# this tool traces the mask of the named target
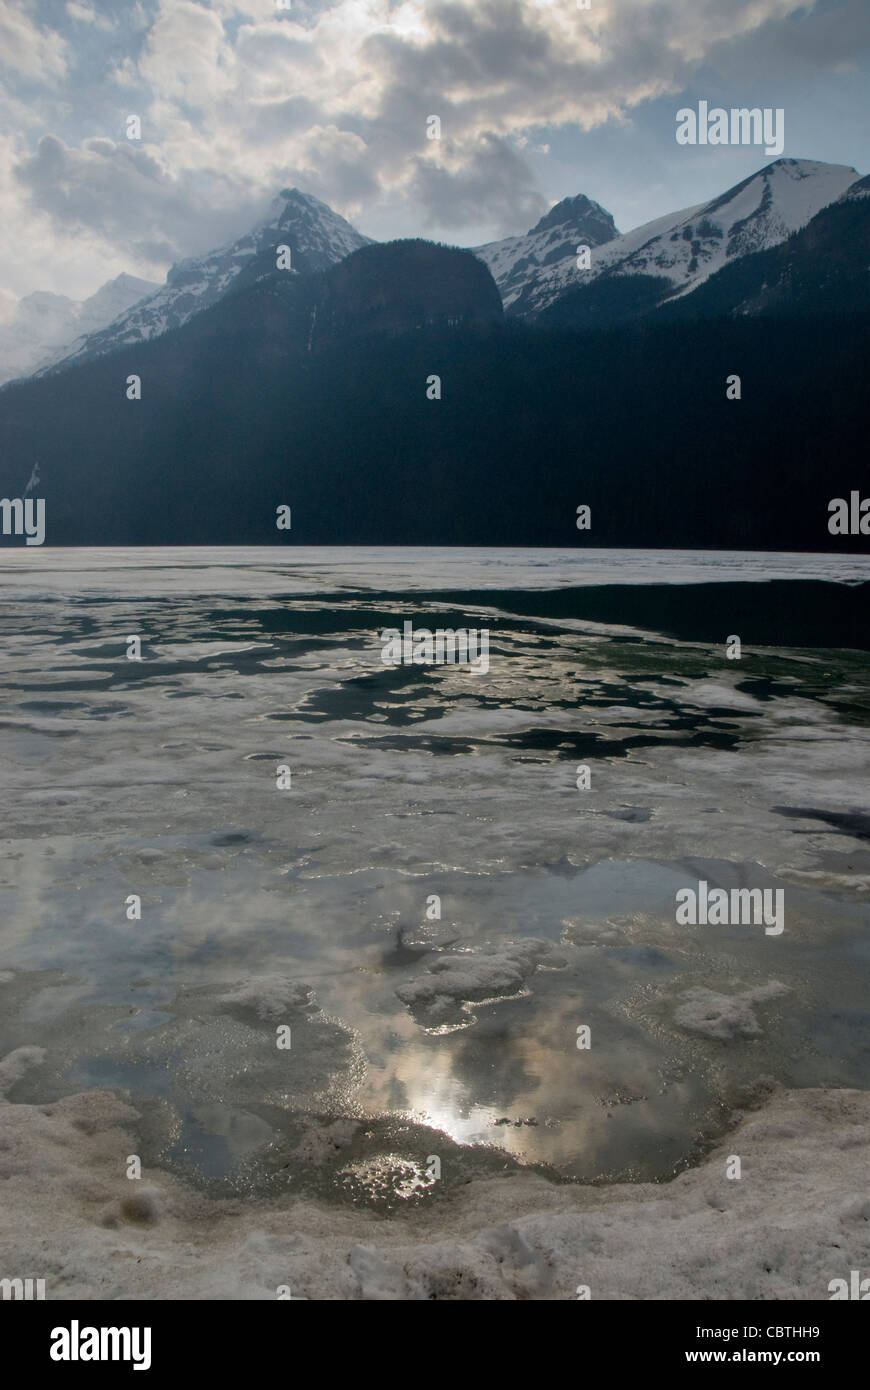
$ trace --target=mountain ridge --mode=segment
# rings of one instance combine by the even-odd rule
[[[666,215],[602,243],[592,253],[590,270],[579,270],[569,254],[553,264],[531,268],[522,287],[513,286],[507,312],[534,319],[567,292],[592,284],[601,276],[620,277],[644,276],[661,281],[660,298],[690,293],[731,260],[780,244],[861,180],[856,170],[848,166],[827,164],[817,161],[782,158],[775,160],[712,199]],[[493,274],[501,290],[499,273]]]
[[[142,299],[159,289],[157,284],[123,272],[106,282],[91,295],[80,301],[49,291],[34,291],[20,299],[8,321],[0,326],[0,384],[30,375],[67,351],[71,345],[107,325]]]
[[[533,321],[554,315],[563,322],[582,322],[581,302],[596,323],[642,315],[682,297],[690,296],[727,266],[787,241],[823,208],[842,199],[859,199],[870,192],[870,182],[848,166],[786,158],[774,160],[714,198],[656,219],[626,233],[619,232],[610,213],[583,193],[561,198],[527,233],[470,249],[492,275],[508,315]],[[165,284],[59,349],[35,366],[34,375],[45,375],[172,331],[228,295],[275,274],[278,246],[290,247],[290,274],[306,276],[323,271],[365,246],[377,244],[322,201],[296,188],[283,188],[251,230],[207,254],[181,260],[170,269]],[[590,247],[591,267],[578,269],[578,247]]]
[[[327,268],[370,241],[324,202],[295,188],[285,188],[273,200],[268,213],[248,232],[202,256],[186,258],[171,267],[164,285],[148,298],[95,333],[73,344],[71,349],[41,369],[39,375],[65,368],[83,358],[103,355],[122,346],[151,339],[186,323],[190,318],[215,304],[235,284],[249,282],[274,270],[278,245],[288,244],[291,254],[291,273],[311,273]]]

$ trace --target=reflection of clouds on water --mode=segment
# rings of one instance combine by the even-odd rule
[[[253,553],[45,552],[5,556],[4,747],[3,969],[56,972],[35,990],[17,973],[0,1031],[0,1055],[16,1046],[45,1046],[47,1059],[31,1080],[63,1095],[71,1083],[151,1088],[171,1110],[153,1116],[154,1139],[216,1171],[269,1153],[332,1152],[311,1135],[351,1114],[406,1116],[406,1131],[354,1133],[347,1172],[396,1172],[427,1157],[402,1145],[492,1146],[573,1175],[667,1175],[722,1118],[722,1098],[764,1070],[795,1084],[867,1085],[862,895],[870,870],[860,818],[870,739],[866,657],[854,651],[766,650],[729,663],[718,646],[552,614],[560,585],[834,575],[848,582],[870,573],[861,557],[767,557],[556,555],[352,552],[346,556]],[[382,624],[404,617],[492,629],[490,674],[471,680],[456,668],[383,668],[375,638]],[[677,928],[673,894],[699,877],[721,887],[786,885],[786,932],[777,943],[741,928]],[[293,1078],[281,1073],[265,1020],[239,1019],[225,1001],[247,981],[276,972],[316,995],[315,1017],[293,996]],[[758,1030],[700,1025],[724,1000],[747,999],[775,978],[789,994],[750,1010]],[[560,962],[506,960],[542,941]],[[141,633],[145,661],[126,661],[126,636]],[[276,765],[292,767],[292,792],[276,790]],[[278,1140],[282,1105],[301,1129]],[[126,920],[128,894],[142,896],[142,920]],[[577,762],[591,765],[591,790],[577,790]],[[576,1026],[592,1027],[593,1048],[577,1051]],[[425,919],[429,895],[442,898],[442,920]],[[506,589],[525,591],[523,604],[507,608]]]

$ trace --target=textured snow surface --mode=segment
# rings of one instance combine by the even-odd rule
[[[668,1183],[592,1187],[554,1184],[531,1172],[474,1180],[437,1208],[384,1217],[285,1197],[251,1204],[204,1198],[165,1172],[144,1170],[139,1182],[124,1177],[135,1110],[104,1091],[78,1094],[46,1106],[0,1103],[0,1175],[4,1198],[0,1224],[0,1260],[4,1269],[46,1279],[46,1299],[274,1299],[283,1286],[293,1298],[359,1300],[573,1300],[583,1284],[594,1299],[816,1300],[829,1298],[829,1282],[870,1266],[870,1204],[866,1182],[870,1152],[870,1095],[862,1091],[775,1091],[759,1109],[751,1111],[702,1164]],[[734,1154],[741,1158],[741,1179],[726,1178],[726,1161]],[[327,1142],[339,1147],[347,1136],[334,1129]]]
[[[759,579],[824,577],[831,614],[870,566],[868,557],[555,551],[9,550],[4,618],[0,1012],[0,1166],[2,1267],[49,1279],[49,1295],[270,1297],[286,1282],[297,1297],[571,1297],[582,1282],[597,1296],[825,1297],[828,1280],[860,1267],[866,1233],[852,1148],[866,1145],[866,1045],[868,680],[864,652],[746,645],[741,663],[723,656],[724,635],[686,641],[630,626],[639,597],[626,583],[756,580],[735,599],[775,625],[782,605]],[[382,667],[378,631],[407,617],[418,626],[491,626],[493,663],[486,677]],[[691,927],[675,920],[675,893],[702,880],[723,888],[785,888],[785,932],[773,938],[756,926]],[[554,617],[552,588],[618,581],[621,625]],[[802,1096],[766,1116],[780,1141],[733,1127],[771,1079]],[[745,1160],[740,1183],[703,1160],[718,1143]],[[143,632],[143,662],[126,661],[125,633]],[[276,766],[293,765],[293,791],[276,790]],[[142,895],[142,921],[125,919],[127,894]],[[125,1178],[130,1153],[143,1156],[141,1185]],[[576,764],[589,760],[593,785],[577,790]],[[579,594],[575,612],[594,611],[594,594]],[[292,1030],[292,1049],[275,1046],[279,1028]]]
[[[752,1006],[766,1002],[788,992],[787,987],[774,980],[767,984],[730,997],[702,987],[695,987],[684,992],[680,997],[684,1001],[675,1011],[674,1020],[680,1027],[713,1038],[725,1040],[739,1036],[750,1037],[759,1035],[762,1030]]]
[[[396,993],[424,1025],[431,1027],[452,1023],[461,1027],[456,1005],[466,1006],[472,1002],[512,996],[520,992],[528,978],[540,967],[558,968],[566,964],[565,955],[547,941],[527,940],[482,947],[478,950],[441,955],[428,965],[423,975],[399,987]],[[474,1014],[467,1009],[468,1015],[473,1022]]]

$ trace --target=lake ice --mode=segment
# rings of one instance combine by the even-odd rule
[[[862,557],[700,555],[657,552],[43,551],[3,555],[4,797],[0,1057],[27,1047],[4,1081],[13,1106],[51,1104],[75,1092],[111,1090],[136,1112],[129,1128],[146,1167],[170,1173],[208,1198],[290,1196],[380,1213],[448,1203],[468,1180],[535,1170],[551,1180],[648,1182],[695,1166],[766,1087],[868,1087],[867,817],[862,818],[870,747],[867,655],[851,648],[780,642],[769,582],[823,580],[845,593],[870,577]],[[383,666],[379,631],[404,624],[489,629],[490,671],[473,675],[459,667]],[[711,887],[784,889],[785,931],[775,938],[758,926],[678,926],[674,895],[704,879]],[[767,641],[746,641],[740,662],[725,659],[727,628],[711,642],[703,618],[705,585],[744,583]],[[662,583],[698,596],[698,630],[643,627],[633,595]],[[618,621],[590,617],[582,593],[624,585]],[[128,635],[141,636],[142,662],[126,660]],[[291,789],[277,789],[277,767],[292,769]],[[141,920],[126,917],[130,894],[141,898]],[[590,767],[591,788],[577,789],[578,765]],[[276,1047],[277,1027],[290,1027],[290,1048]]]

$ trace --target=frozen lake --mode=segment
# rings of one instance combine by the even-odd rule
[[[870,665],[855,636],[870,584],[870,559],[824,556],[621,551],[255,550],[41,550],[2,554],[3,868],[0,884],[0,1055],[26,1045],[45,1053],[8,1092],[11,1100],[44,1102],[91,1087],[120,1089],[139,1110],[139,1153],[212,1191],[299,1193],[377,1207],[437,1200],[467,1176],[532,1163],[565,1179],[664,1179],[694,1161],[726,1130],[732,1110],[773,1078],[793,1087],[869,1085],[867,776],[870,756]],[[674,894],[703,880],[714,886],[783,889],[786,929],[776,937],[753,925],[679,926]],[[489,630],[490,670],[381,663],[381,629],[414,626]],[[726,658],[726,638],[742,637],[741,659]],[[142,661],[127,659],[129,636],[140,637]],[[126,916],[131,894],[141,899],[141,919]],[[290,1048],[276,1046],[278,1028],[290,1028]]]

